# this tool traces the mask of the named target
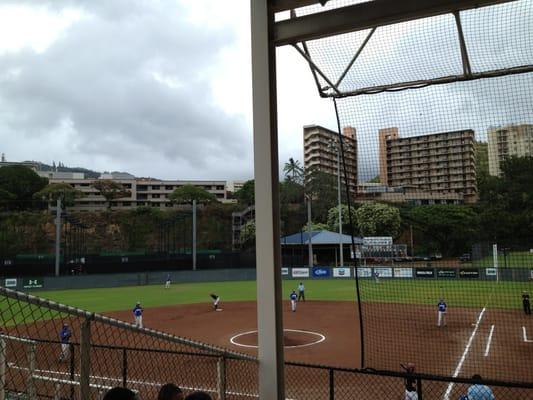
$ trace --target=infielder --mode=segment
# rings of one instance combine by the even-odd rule
[[[67,323],[64,323],[59,335],[60,337],[61,349],[61,353],[59,359],[60,362],[66,361],[69,358],[70,354],[70,339],[72,335],[72,333]]]
[[[220,299],[220,298],[217,294],[211,293],[210,296],[213,300],[213,305],[214,311],[222,311],[218,307]]]
[[[441,327],[442,326],[446,326],[446,318],[447,306],[443,299],[440,299],[439,303],[438,304],[438,321],[437,326]]]
[[[290,295],[291,307],[292,312],[295,312],[296,310],[296,304],[298,297],[294,289]]]
[[[171,288],[170,287],[171,283],[171,275],[172,274],[168,273],[166,278],[165,289]]]
[[[143,312],[140,302],[137,302],[133,310],[134,319],[134,323],[136,327],[138,327],[142,328],[143,326],[142,318]]]
[[[524,313],[527,315],[531,315],[530,296],[528,292],[524,291],[522,294],[522,302]]]

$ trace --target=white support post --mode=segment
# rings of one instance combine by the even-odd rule
[[[197,204],[196,200],[193,200],[193,206],[192,204],[193,209],[193,213],[192,230],[193,228],[192,237],[192,255],[193,271],[196,271],[197,263],[197,209]]]
[[[308,237],[308,266],[311,270],[312,269],[313,265],[313,256],[312,235],[312,221],[311,200],[311,196],[307,197],[307,215],[308,219],[307,223]]]
[[[340,268],[344,267],[343,246],[343,242],[342,219],[342,213],[341,190],[341,182],[340,161],[340,142],[337,148],[337,177],[338,183],[337,181],[338,186],[337,191],[338,189],[338,207],[339,207],[338,211],[339,231],[339,244],[340,264]]]
[[[493,244],[493,268],[497,269],[496,270],[496,273],[497,281],[499,281],[499,277],[498,258],[498,248],[497,244]]]
[[[226,400],[226,364],[225,359],[224,357],[220,357],[217,362],[217,377],[218,399],[220,400]]]
[[[60,272],[60,263],[61,229],[61,210],[62,206],[60,197],[58,198],[56,204],[56,213],[55,226],[56,230],[55,241],[55,276],[59,276]]]
[[[275,16],[268,0],[250,0],[251,9],[252,76],[253,98],[253,124],[254,146],[256,238],[257,302],[259,381],[259,399],[280,400],[284,399],[284,370],[281,271],[281,262],[279,208],[278,175],[277,101],[276,92],[275,48],[271,40]]]
[[[28,370],[27,385],[27,389],[28,399],[32,400],[36,399],[36,393],[35,382],[34,378],[36,366],[36,347],[35,343],[31,343],[28,348]]]
[[[6,343],[4,339],[0,337],[0,400],[5,400],[6,396],[5,397],[6,375]]]

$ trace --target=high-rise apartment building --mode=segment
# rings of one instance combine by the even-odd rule
[[[304,166],[306,171],[319,171],[327,173],[337,177],[337,153],[339,146],[339,137],[338,133],[318,125],[309,125],[303,127],[304,145]],[[355,193],[357,186],[357,146],[356,129],[348,126],[342,129],[342,134],[344,153],[344,158],[346,163],[347,179],[349,187],[351,192]],[[341,178],[344,178],[342,162],[341,157]]]
[[[400,138],[396,127],[379,130],[380,177],[381,183],[391,187],[400,187],[414,189],[433,194],[438,198],[445,198],[446,194],[460,194],[465,202],[475,202],[477,198],[476,169],[475,161],[474,132],[470,130],[455,131],[404,138]]]
[[[489,129],[488,134],[488,151],[489,171],[490,175],[497,176],[501,176],[501,164],[506,158],[514,156],[518,157],[533,156],[533,125],[529,124],[523,124],[519,125],[512,125]]]

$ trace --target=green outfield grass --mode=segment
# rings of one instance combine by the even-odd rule
[[[55,301],[95,312],[117,311],[131,308],[138,299],[146,308],[169,305],[210,302],[209,293],[218,293],[222,302],[231,301],[248,301],[256,299],[256,281],[229,282],[175,284],[169,289],[164,289],[161,285],[75,290],[53,291],[41,291],[32,293]],[[529,282],[507,282],[451,280],[382,280],[378,283],[365,279],[360,282],[360,290],[363,301],[434,305],[440,297],[444,297],[450,306],[475,307],[521,308],[520,297],[522,290],[533,291],[533,284]],[[355,301],[355,282],[351,280],[304,280],[307,300],[343,301]],[[298,281],[286,279],[283,283],[283,298],[288,299],[291,290],[296,288]]]
[[[498,264],[499,268],[533,268],[533,253],[526,251],[520,252],[509,252],[505,258],[499,251],[498,258]],[[492,267],[494,262],[493,256],[488,256],[484,258],[472,262],[472,266],[485,268],[486,267]]]

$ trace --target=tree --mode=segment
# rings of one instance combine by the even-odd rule
[[[34,193],[38,192],[46,186],[48,182],[47,178],[42,178],[29,168],[24,166],[15,165],[0,168],[0,190],[7,192],[14,196],[13,200],[17,201],[17,208],[21,209],[31,207]]]
[[[338,219],[338,214],[339,206],[331,208],[328,212],[327,225],[329,230],[336,232],[340,231],[339,230]],[[349,214],[349,210],[347,205],[343,204],[341,205],[342,223],[343,221],[342,232],[344,233],[351,234],[350,225]],[[357,222],[356,209],[352,205],[351,209],[351,213],[352,221],[354,225],[354,233],[358,231]]]
[[[244,206],[249,206],[255,204],[255,191],[254,180],[248,180],[243,184],[242,188],[235,193],[235,196],[240,204]]]
[[[319,223],[313,222],[311,220],[311,231],[318,231],[327,230],[329,229],[328,225],[323,223]],[[308,230],[308,226],[306,222],[300,229],[300,231],[305,232],[309,231]]]
[[[187,184],[175,189],[170,195],[169,198],[171,201],[177,204],[192,204],[195,199],[198,204],[204,204],[209,203],[216,200],[215,195],[198,186]]]
[[[327,220],[328,212],[330,208],[335,206],[338,202],[337,187],[337,178],[333,175],[331,175],[322,171],[314,170],[316,171],[310,170],[306,176],[306,193],[312,197],[312,207],[313,219],[325,223]],[[344,199],[345,190],[341,189],[341,197]]]
[[[48,185],[33,196],[36,199],[47,201],[49,204],[54,203],[59,199],[61,200],[63,207],[75,205],[74,204],[75,199],[83,197],[84,193],[81,191],[73,188],[70,184],[64,183],[53,183]]]
[[[248,221],[241,227],[240,235],[240,239],[241,243],[245,243],[251,240],[255,240],[256,227],[254,218]]]
[[[100,179],[92,182],[92,186],[99,191],[102,196],[107,200],[108,209],[111,209],[112,203],[113,200],[129,196],[130,192],[128,190],[124,189],[123,185],[119,183],[112,180],[104,179]]]
[[[376,176],[367,182],[370,183],[379,183],[381,182],[380,177],[380,175],[378,175]]]
[[[360,233],[364,236],[388,236],[397,237],[400,232],[401,220],[399,209],[385,204],[371,202],[373,203],[366,203],[355,212],[357,223]]]
[[[285,178],[287,181],[291,181],[299,183],[303,182],[304,175],[304,171],[299,161],[295,160],[291,157],[287,163],[285,163],[283,170],[285,174]]]

